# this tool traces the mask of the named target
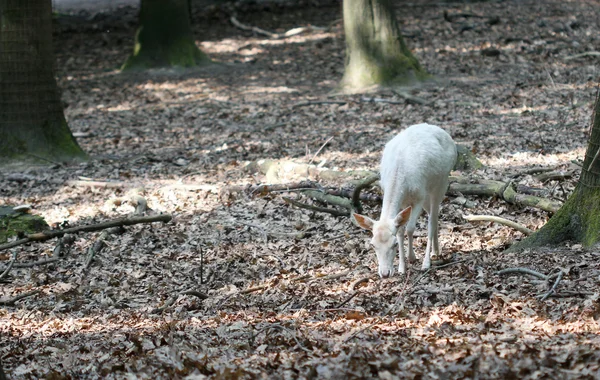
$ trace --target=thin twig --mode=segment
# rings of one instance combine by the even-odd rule
[[[102,181],[80,180],[71,180],[66,182],[66,185],[77,187],[75,186],[82,186],[102,188],[120,188],[128,186],[128,183],[120,181]]]
[[[59,261],[61,259],[58,257],[51,257],[53,258],[38,260],[38,261],[23,263],[16,263],[13,268],[28,268],[41,265],[45,265],[54,263]]]
[[[4,279],[9,273],[15,263],[17,256],[17,250],[13,250],[12,256],[10,261],[7,266],[7,267],[0,276],[0,280]]]
[[[114,227],[104,230],[97,239],[92,246],[90,246],[88,250],[88,254],[83,271],[87,271],[91,265],[94,258],[96,254],[102,250],[106,244],[105,240],[109,235],[121,233],[125,231],[122,226],[117,226],[119,227]]]
[[[314,281],[317,280],[327,280],[336,279],[347,276],[347,275],[351,273],[351,271],[342,271],[344,272],[340,272],[327,275],[323,276],[316,277],[312,280]]]
[[[353,293],[342,302],[335,307],[337,309],[341,308],[342,307],[348,303],[351,300],[355,297],[361,292],[359,291],[354,291]]]
[[[574,59],[586,57],[600,57],[600,52],[598,51],[590,51],[586,52],[574,55],[564,57],[563,59],[565,60],[569,60]]]
[[[307,209],[312,211],[329,213],[335,216],[349,216],[348,212],[344,212],[334,209],[326,208],[310,205],[296,201],[290,198],[286,197],[282,197],[282,199],[286,202],[291,204],[297,207]]]
[[[305,106],[315,105],[328,104],[332,105],[330,104],[344,105],[348,103],[345,101],[301,101],[303,102],[299,102],[292,105],[291,108],[295,108]]]
[[[41,292],[40,290],[34,290],[32,291],[23,293],[14,297],[7,299],[0,299],[0,305],[5,306],[11,306],[15,304],[18,301],[24,298],[32,296],[37,294]]]
[[[563,291],[559,293],[554,293],[549,295],[549,298],[566,298],[575,297],[590,296],[595,294],[594,292],[578,291]]]
[[[324,147],[332,140],[334,136],[332,136],[328,138],[318,150],[313,156],[308,163],[308,165],[312,165],[311,164]]]
[[[64,165],[60,163],[38,155],[31,153],[25,153],[26,155],[42,160],[47,162],[58,166],[62,168]]]
[[[545,275],[541,273],[527,268],[516,267],[514,268],[509,268],[501,270],[497,272],[497,275],[512,274],[510,273],[526,274],[534,276],[546,281],[548,280],[548,276]]]
[[[389,99],[380,98],[370,97],[372,98],[366,97],[361,97],[360,100],[364,102],[375,103],[380,103],[399,104],[404,104],[405,102],[398,101]]]
[[[357,336],[359,334],[369,329],[370,329],[378,323],[379,321],[371,323],[370,324],[355,331],[345,338],[344,338],[342,342],[345,343]]]
[[[554,283],[550,290],[542,296],[541,296],[540,300],[543,301],[544,301],[554,293],[559,283],[562,279],[564,274],[565,273],[561,270],[558,274]]]
[[[248,26],[238,21],[235,16],[230,16],[230,20],[232,24],[240,29],[245,30],[251,31],[258,34],[267,36],[268,37],[275,39],[280,38],[280,34],[270,32],[257,27]]]
[[[430,103],[431,102],[427,100],[416,96],[414,96],[406,92],[398,90],[392,90],[392,92],[401,97],[407,100],[407,102],[411,102],[422,105],[425,105]]]
[[[124,226],[128,226],[142,223],[161,222],[169,222],[173,217],[169,214],[161,214],[157,215],[140,217],[122,218],[96,224],[74,227],[61,230],[50,230],[27,235],[27,237],[16,241],[0,245],[0,251],[33,241],[45,241],[57,237],[61,237],[67,234],[71,234],[81,232],[90,232],[102,230],[113,227]]]
[[[521,232],[526,235],[532,235],[533,231],[526,227],[517,223],[504,218],[488,215],[463,215],[463,218],[468,221],[489,221],[505,225],[515,229]]]

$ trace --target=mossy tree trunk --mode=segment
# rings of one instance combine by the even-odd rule
[[[52,46],[52,33],[51,28],[52,18],[51,0],[0,0],[0,158],[4,161],[30,161],[37,156],[54,161],[67,161],[84,159],[85,155],[70,132],[64,116],[60,95],[54,75],[55,62]]]
[[[343,9],[344,27],[346,38],[346,57],[345,72],[341,84],[341,88],[351,91],[364,89],[376,85],[386,85],[403,84],[426,78],[427,74],[405,44],[396,20],[391,0],[343,0]]]
[[[594,108],[594,114],[591,134],[586,153],[579,182],[572,194],[558,212],[538,231],[524,240],[512,246],[510,250],[517,250],[534,247],[555,245],[564,241],[572,241],[580,243],[587,247],[595,245],[600,239],[600,106],[600,97],[597,96]]]
[[[209,57],[196,46],[192,33],[190,18],[189,0],[142,0],[139,18],[139,27],[136,33],[134,51],[123,66],[123,70],[134,69],[141,69],[176,66],[189,67],[210,63]]]

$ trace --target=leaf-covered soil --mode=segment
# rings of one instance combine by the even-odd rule
[[[197,7],[193,18],[200,47],[221,64],[194,70],[160,70],[123,76],[118,70],[132,48],[137,11],[128,7],[112,13],[58,17],[55,36],[59,81],[69,125],[92,160],[87,163],[2,171],[0,177],[1,204],[29,204],[55,228],[95,223],[132,214],[136,205],[118,199],[132,192],[143,196],[153,211],[173,214],[172,222],[136,225],[106,239],[107,245],[85,271],[87,252],[101,232],[79,234],[67,254],[54,264],[12,269],[0,285],[1,300],[38,289],[37,293],[0,308],[0,358],[9,378],[386,378],[598,378],[600,374],[599,312],[600,251],[571,244],[528,252],[506,253],[504,249],[524,236],[510,228],[488,222],[465,222],[464,214],[498,215],[538,230],[550,216],[543,211],[490,198],[450,195],[441,207],[441,243],[446,265],[422,274],[414,263],[406,277],[376,278],[376,257],[367,244],[369,237],[346,218],[294,208],[281,199],[286,195],[307,202],[300,194],[226,194],[226,186],[265,183],[265,176],[244,170],[246,163],[262,159],[283,159],[341,170],[376,169],[383,144],[406,126],[423,121],[443,126],[458,143],[470,146],[487,167],[474,173],[455,173],[475,179],[495,179],[545,189],[545,197],[562,200],[573,190],[585,152],[598,76],[598,56],[568,58],[600,47],[600,5],[596,2],[536,2],[507,1],[467,4],[411,4],[398,12],[406,41],[436,81],[408,90],[429,103],[415,104],[387,90],[376,94],[329,97],[343,73],[344,45],[340,5],[306,6],[249,6],[237,9],[239,22],[278,32],[309,25],[328,27],[285,39],[270,39],[237,29],[229,23],[230,6]],[[16,249],[18,264],[51,257],[56,240],[0,251],[4,269]],[[565,272],[553,293],[543,300],[553,282],[522,274],[498,275],[498,270],[520,266],[546,274]],[[574,174],[570,178],[541,182],[524,170],[542,166]],[[415,246],[420,260],[426,244],[426,218],[420,218]],[[77,181],[88,179],[120,182],[112,187],[88,186]],[[336,100],[346,104],[293,105],[310,101]],[[366,213],[377,217],[378,206],[370,203]],[[393,103],[365,101],[373,97],[397,101]]]

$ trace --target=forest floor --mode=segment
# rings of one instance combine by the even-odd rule
[[[442,258],[453,260],[446,265],[421,273],[419,263],[411,265],[408,275],[379,280],[375,255],[368,247],[369,236],[345,218],[297,208],[283,201],[283,195],[309,202],[301,193],[227,192],[228,187],[267,183],[265,175],[250,171],[248,163],[263,159],[287,160],[344,171],[377,168],[383,144],[408,125],[424,122],[440,125],[460,144],[470,147],[486,168],[460,175],[474,181],[487,178],[540,189],[543,197],[563,202],[575,186],[588,139],[598,75],[598,56],[574,56],[600,47],[600,3],[576,1],[505,1],[467,4],[410,4],[399,12],[405,40],[436,81],[407,90],[427,103],[414,103],[388,90],[368,95],[329,96],[343,74],[344,44],[339,3],[320,7],[247,6],[237,11],[240,22],[277,32],[308,25],[327,27],[284,39],[271,39],[237,29],[229,21],[230,6],[197,7],[193,18],[199,46],[220,64],[193,70],[160,70],[126,75],[118,70],[132,49],[137,15],[132,7],[86,17],[59,18],[55,35],[58,77],[69,125],[91,160],[75,166],[63,164],[0,172],[0,204],[29,204],[54,227],[90,224],[133,214],[136,205],[126,199],[131,194],[144,196],[153,212],[171,213],[172,222],[134,225],[111,237],[86,270],[86,254],[101,232],[79,234],[67,254],[52,264],[12,269],[0,285],[0,302],[30,291],[39,292],[0,308],[0,358],[9,378],[297,378],[567,378],[597,379],[600,375],[600,251],[575,244],[510,254],[504,250],[525,235],[508,227],[488,222],[466,222],[464,214],[498,215],[537,230],[550,218],[548,212],[494,198],[450,193],[441,209]],[[20,264],[51,257],[57,241],[47,241],[0,252],[1,272],[15,250]],[[512,267],[528,268],[544,274],[565,273],[553,293],[542,299],[554,282],[520,274],[498,275],[499,270]],[[426,217],[420,218],[415,245],[419,262],[426,244]],[[563,178],[542,181],[527,170],[542,167],[564,172]],[[326,187],[349,188],[347,184],[309,177]],[[378,216],[378,204],[367,204],[367,214]],[[299,101],[343,101],[299,106]],[[298,181],[281,175],[267,180]],[[371,101],[374,97],[395,103]]]

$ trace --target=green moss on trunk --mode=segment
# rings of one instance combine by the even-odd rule
[[[86,158],[70,131],[64,117],[59,91],[54,76],[54,56],[52,48],[51,17],[51,3],[45,0],[31,0],[24,2],[17,0],[5,0],[0,2],[0,49],[2,56],[0,71],[0,155],[4,164],[19,161],[31,161],[37,157],[53,161],[78,161]]]
[[[392,4],[389,0],[344,0],[343,4],[344,22],[344,27],[346,35],[346,62],[344,76],[340,84],[342,89],[359,90],[375,85],[395,85],[404,84],[428,78],[429,76],[409,50],[402,37],[394,15]]]
[[[188,0],[142,0],[142,5],[140,13],[140,25],[136,35],[134,51],[122,67],[123,71],[134,69],[141,70],[150,68],[180,66],[189,67],[210,63],[210,59],[195,44],[190,25]]]
[[[600,159],[598,152],[600,145],[600,98],[597,97],[594,110],[594,117],[592,130],[579,182],[573,193],[557,213],[538,231],[524,240],[514,245],[509,249],[514,251],[527,248],[554,245],[564,241],[571,240],[582,244],[586,247],[591,247],[600,241]]]

